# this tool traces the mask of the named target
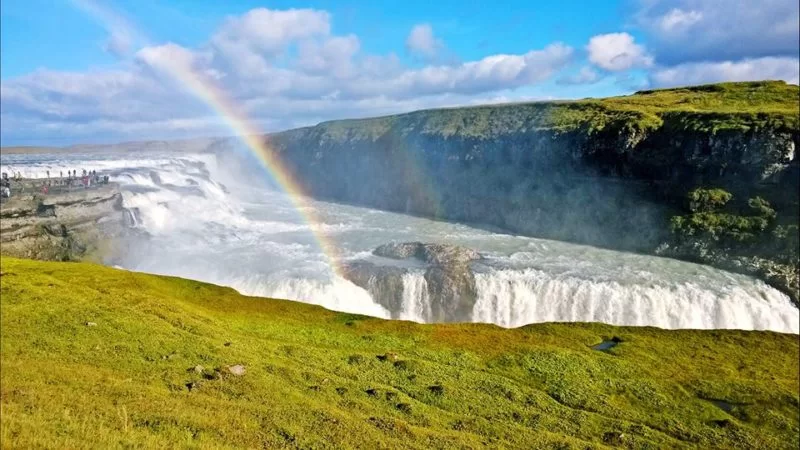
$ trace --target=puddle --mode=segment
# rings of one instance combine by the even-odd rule
[[[714,399],[708,399],[708,401],[727,413],[731,413],[734,409],[735,405],[731,403],[724,400]]]
[[[611,339],[604,339],[602,342],[591,347],[593,350],[602,351],[606,351],[616,346],[623,341],[619,337],[614,337]]]

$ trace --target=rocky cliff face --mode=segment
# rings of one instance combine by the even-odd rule
[[[69,192],[54,193],[45,196],[33,195],[23,195],[12,197],[0,209],[0,250],[6,255],[46,260],[75,260],[94,257],[109,250],[116,240],[125,231],[125,213],[122,207],[122,197],[115,185],[100,187],[86,190],[80,189]]]
[[[316,197],[427,216],[492,225],[524,234],[631,250],[651,250],[666,238],[664,224],[690,187],[708,185],[724,187],[739,195],[759,194],[776,204],[796,209],[796,199],[787,198],[786,192],[797,192],[799,176],[795,150],[798,144],[797,130],[772,129],[716,132],[680,129],[681,117],[669,117],[658,129],[639,129],[619,123],[595,132],[587,129],[514,131],[482,137],[426,132],[427,122],[415,123],[413,113],[374,138],[359,136],[332,138],[330,129],[324,126],[290,131],[270,138],[297,176]]]
[[[534,103],[423,111],[382,118],[333,122],[271,135],[266,138],[295,176],[314,197],[431,217],[494,226],[517,233],[620,249],[651,253],[670,238],[669,218],[681,212],[687,192],[696,187],[718,187],[731,192],[740,202],[759,195],[776,208],[779,223],[797,224],[800,210],[797,193],[800,187],[798,87],[775,82],[737,83],[641,93],[629,97],[561,103]],[[683,251],[664,254],[728,267]]]
[[[482,257],[475,251],[464,247],[442,244],[428,244],[417,242],[393,243],[380,246],[373,251],[373,255],[396,260],[414,259],[425,265],[423,278],[430,298],[418,313],[425,322],[446,322],[469,321],[477,298],[474,275],[469,265]],[[344,266],[344,276],[357,285],[368,291],[374,300],[393,313],[393,318],[402,318],[401,313],[410,306],[403,305],[406,288],[404,279],[410,272],[408,268],[373,264],[366,261],[353,261]]]

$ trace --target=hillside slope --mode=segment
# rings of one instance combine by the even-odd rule
[[[609,445],[636,448],[797,448],[800,428],[799,351],[797,336],[765,332],[662,330],[650,328],[618,328],[597,324],[544,324],[509,330],[487,325],[421,325],[336,313],[306,304],[241,296],[231,289],[185,280],[123,271],[90,264],[41,262],[3,257],[0,266],[2,378],[0,383],[1,439],[3,447],[98,448],[137,446],[151,447],[448,448],[602,448]],[[612,337],[622,342],[606,352],[590,347]],[[234,375],[237,364],[245,367],[244,375]]]

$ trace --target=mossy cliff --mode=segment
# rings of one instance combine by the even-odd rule
[[[799,349],[797,336],[772,332],[667,330],[587,324],[539,324],[511,330],[483,324],[424,325],[337,313],[307,304],[241,296],[232,289],[181,279],[130,272],[86,263],[43,262],[3,257],[0,261],[0,443],[5,448],[543,448],[575,449],[730,448],[797,449],[800,434]],[[605,340],[617,345],[602,352],[591,347]]]
[[[722,188],[744,202],[757,196],[768,202],[780,224],[797,224],[800,165],[795,153],[800,141],[800,89],[782,82],[749,82],[640,92],[630,96],[565,102],[528,103],[431,110],[371,119],[336,121],[270,135],[266,139],[315,197],[447,219],[492,225],[523,234],[650,253],[664,243],[673,243],[669,219],[686,213],[685,198],[695,188]],[[671,255],[694,260],[697,256],[674,251]]]

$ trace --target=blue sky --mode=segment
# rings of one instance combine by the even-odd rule
[[[273,131],[337,118],[379,115],[423,108],[498,102],[623,95],[645,87],[663,87],[729,80],[780,79],[798,83],[798,7],[796,1],[766,0],[761,2],[704,0],[508,1],[271,1],[135,0],[3,0],[0,12],[0,87],[0,142],[4,145],[65,145],[74,143],[229,134],[216,114],[162,70],[179,64],[226,92],[262,131]]]

